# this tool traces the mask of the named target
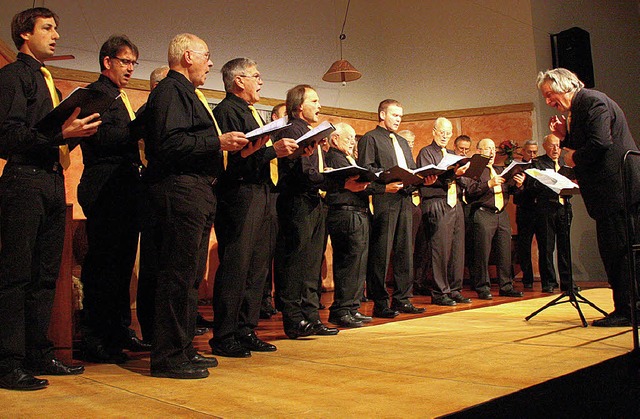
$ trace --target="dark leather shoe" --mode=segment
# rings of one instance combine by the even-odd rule
[[[236,338],[242,347],[250,351],[263,352],[275,352],[277,349],[275,345],[266,342],[262,340],[257,337],[254,331],[251,331],[248,335],[239,336]]]
[[[487,300],[492,300],[493,296],[492,295],[489,291],[479,291],[478,294],[478,299]]]
[[[180,379],[199,379],[209,377],[209,371],[205,368],[197,366],[188,361],[176,367],[170,368],[164,368],[160,369],[156,368],[151,368],[151,376],[156,377]]]
[[[415,306],[411,303],[407,303],[403,304],[395,304],[391,306],[391,309],[397,311],[401,313],[412,314],[418,314],[423,313],[427,310],[426,309],[421,307],[420,308]]]
[[[10,372],[1,376],[0,377],[0,388],[3,388],[11,390],[28,391],[43,389],[47,387],[49,383],[47,379],[39,379],[28,373],[21,368],[16,368]]]
[[[631,327],[631,321],[629,316],[624,316],[617,313],[613,312],[601,319],[595,320],[592,323],[593,326],[598,327]]]
[[[149,352],[151,349],[151,344],[143,341],[136,336],[131,336],[123,343],[123,348],[128,350],[132,352]]]
[[[88,362],[110,364],[121,364],[126,362],[129,358],[126,354],[121,351],[117,352],[109,352],[101,345],[87,345],[85,344],[81,350],[80,358]]]
[[[363,314],[358,311],[354,312],[356,313],[352,313],[352,317],[353,316],[355,320],[360,321],[363,323],[368,323],[373,321],[373,318],[369,316],[367,316]]]
[[[545,293],[554,293],[554,287],[550,285],[548,286],[546,286],[542,287],[542,292]]]
[[[296,339],[300,337],[304,337],[309,336],[313,334],[313,328],[312,324],[305,320],[303,320],[291,327],[288,327],[284,330],[287,337],[291,339]]]
[[[211,343],[212,353],[215,355],[227,357],[238,358],[246,358],[251,357],[251,352],[247,349],[242,346],[235,338],[231,338],[220,342],[215,342]]]
[[[357,328],[363,326],[363,322],[357,320],[350,314],[345,314],[344,316],[338,317],[329,316],[329,322],[345,328]]]
[[[457,292],[459,293],[452,294],[450,298],[458,304],[467,304],[472,303],[472,300],[469,298],[464,297],[461,293]]]
[[[54,358],[49,360],[35,363],[25,363],[25,370],[34,375],[56,375],[60,376],[65,375],[78,375],[84,373],[84,366],[80,365],[74,366],[70,366],[66,365],[60,360]]]
[[[441,296],[437,297],[432,297],[431,302],[431,303],[435,305],[446,306],[456,306],[457,304],[454,300],[446,295]]]
[[[523,287],[526,289],[532,289],[533,287],[533,283],[523,283]]]
[[[500,296],[509,297],[515,297],[513,298],[523,297],[524,294],[522,292],[511,289],[512,290],[504,291],[500,291],[499,294]]]
[[[202,315],[198,314],[196,320],[196,327],[202,327],[212,329],[214,326],[213,321],[208,320],[203,318]]]
[[[196,327],[195,331],[195,335],[198,336],[200,336],[206,334],[211,329],[204,327]]]
[[[384,318],[394,318],[399,315],[399,312],[390,308],[386,307],[380,308],[374,307],[373,312],[373,317]]]
[[[336,335],[339,333],[339,329],[335,328],[332,328],[328,327],[319,320],[316,320],[316,321],[312,323],[312,330],[314,335],[323,336],[329,336]]]
[[[206,357],[200,354],[196,353],[190,360],[191,364],[198,368],[213,368],[218,366],[218,362],[216,358],[212,357]]]

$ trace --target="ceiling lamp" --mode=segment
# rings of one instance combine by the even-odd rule
[[[339,36],[340,44],[340,60],[334,62],[323,76],[322,79],[327,82],[342,82],[343,86],[346,85],[346,82],[353,81],[359,79],[362,75],[354,66],[342,57],[342,46],[343,40],[347,38],[343,31],[346,23],[350,2],[349,0],[347,6],[341,32]]]

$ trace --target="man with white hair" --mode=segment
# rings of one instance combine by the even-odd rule
[[[566,115],[552,117],[549,124],[550,131],[560,139],[566,164],[574,168],[588,214],[596,221],[598,247],[613,294],[614,311],[602,319],[594,321],[592,325],[602,327],[629,326],[631,313],[630,296],[629,263],[627,256],[628,245],[625,232],[625,212],[620,169],[623,157],[628,150],[638,150],[629,128],[624,113],[617,103],[603,93],[586,88],[574,73],[562,68],[538,73],[537,85],[547,105]],[[634,194],[633,208],[629,208],[637,218],[637,202],[640,194]]]
[[[204,274],[208,252],[209,237],[216,210],[214,188],[223,166],[223,151],[238,151],[248,143],[244,134],[239,132],[220,133],[204,95],[197,87],[203,85],[212,66],[208,46],[203,40],[192,34],[179,34],[169,44],[169,73],[150,94],[146,111],[146,131],[148,167],[144,175],[149,185],[151,204],[155,212],[162,237],[159,248],[160,262],[157,281],[154,339],[151,355],[151,376],[185,379],[208,377],[208,368],[217,365],[216,359],[200,356],[192,345],[197,311],[197,284]]]
[[[369,230],[370,226],[367,191],[353,192],[344,188],[326,193],[326,202],[328,207],[327,224],[328,231],[331,238],[333,250],[333,274],[335,289],[333,303],[330,308],[329,322],[346,328],[361,327],[363,323],[370,322],[373,318],[363,315],[358,311],[366,277],[366,271],[368,255]],[[335,169],[354,165],[355,161],[352,156],[355,143],[355,131],[351,126],[345,123],[337,123],[335,132],[331,133],[329,141],[331,146],[325,157],[325,162],[328,167]]]

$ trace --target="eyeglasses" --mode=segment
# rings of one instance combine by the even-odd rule
[[[194,53],[203,55],[207,61],[208,60],[209,60],[211,55],[209,51],[203,51],[189,50],[189,51]]]
[[[444,137],[448,137],[453,135],[452,131],[449,131],[439,130],[435,128],[434,127],[434,131]]]
[[[125,59],[117,57],[111,57],[111,58],[119,61],[122,66],[126,67],[130,65],[131,65],[134,67],[140,64],[138,62],[134,60]]]
[[[254,75],[239,75],[239,77],[253,78],[257,81],[262,81],[261,74],[256,74]]]

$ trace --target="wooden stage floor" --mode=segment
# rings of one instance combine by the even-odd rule
[[[0,390],[1,417],[263,417],[268,418],[297,417],[435,417],[454,413],[628,353],[633,348],[630,328],[583,328],[576,310],[569,303],[551,307],[527,322],[523,318],[560,294],[542,294],[538,289],[519,299],[497,297],[491,302],[474,299],[472,304],[450,308],[431,305],[428,297],[414,297],[414,304],[428,306],[425,315],[401,315],[392,321],[376,319],[372,324],[359,329],[343,330],[337,336],[285,339],[279,315],[261,323],[257,335],[279,346],[275,353],[255,353],[248,359],[218,358],[220,364],[205,380],[174,380],[149,377],[148,354],[132,354],[132,360],[121,366],[88,364],[84,375],[67,377],[48,377],[51,384],[46,390],[25,393]],[[582,295],[606,311],[612,310],[611,290],[603,288],[582,290]],[[208,344],[209,334],[197,338],[196,345],[204,353],[209,353]],[[586,305],[580,305],[588,321],[601,315]],[[371,303],[364,303],[362,311],[371,314]],[[323,301],[329,306],[331,294],[323,294]],[[204,317],[210,317],[210,309],[203,308]],[[465,295],[473,298],[476,294],[465,290]],[[322,310],[325,321],[329,310]]]

